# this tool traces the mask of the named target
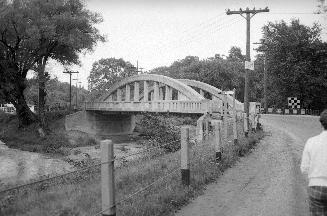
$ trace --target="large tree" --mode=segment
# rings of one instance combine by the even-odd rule
[[[88,87],[91,92],[90,97],[89,95],[89,100],[93,100],[98,98],[102,94],[114,83],[126,77],[138,74],[136,67],[129,62],[122,59],[122,58],[118,59],[114,58],[104,58],[106,59],[101,59],[93,63],[92,68],[90,74],[88,78]]]
[[[39,77],[41,109],[42,111],[44,105],[45,91],[45,83],[47,79],[47,74],[45,71],[45,65],[49,59],[54,59],[64,64],[75,64],[79,63],[78,56],[83,50],[91,50],[98,41],[104,41],[103,37],[93,25],[102,21],[100,16],[87,10],[80,0],[14,0],[10,1],[4,0],[0,0],[0,96],[15,106],[20,126],[25,126],[35,121],[36,117],[29,109],[26,103],[23,92],[26,87],[26,76],[28,71],[32,69],[36,70]]]
[[[319,25],[315,24],[311,27],[300,24],[299,20],[294,20],[289,24],[283,21],[276,23],[270,23],[264,27],[266,32],[265,42],[267,51],[269,83],[268,88],[269,92],[268,97],[270,105],[274,105],[279,107],[283,107],[287,106],[287,97],[298,97],[302,102],[303,107],[307,108],[322,109],[327,106],[327,78],[326,73],[327,69],[325,60],[327,44],[321,40],[320,35],[321,30]]]

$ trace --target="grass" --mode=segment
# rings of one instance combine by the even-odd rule
[[[131,216],[143,215],[141,216],[173,215],[173,212],[185,205],[193,198],[204,192],[205,185],[216,180],[227,168],[232,166],[237,161],[239,157],[248,154],[255,145],[264,135],[263,130],[256,133],[251,133],[248,138],[241,138],[238,145],[228,144],[228,141],[224,147],[222,160],[219,164],[215,163],[214,154],[214,147],[210,139],[201,144],[193,145],[191,153],[191,185],[188,187],[181,185],[181,178],[179,170],[167,178],[160,181],[148,189],[117,205],[117,215]],[[0,194],[0,215],[31,215],[35,216],[44,215],[58,215],[62,216],[93,215],[101,210],[101,195],[100,172],[98,167],[94,169],[51,181],[7,193],[8,194]],[[120,200],[132,193],[148,185],[159,178],[168,174],[173,170],[179,169],[180,163],[179,159],[180,157],[179,152],[162,155],[163,151],[150,153],[150,158],[131,162],[115,169],[116,195],[116,201]]]

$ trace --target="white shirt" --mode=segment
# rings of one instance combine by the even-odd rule
[[[327,130],[324,130],[322,133],[316,136],[309,139],[308,140],[305,145],[302,157],[301,168],[302,173],[307,174],[309,179],[309,186],[327,186]]]

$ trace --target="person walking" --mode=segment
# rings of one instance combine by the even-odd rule
[[[307,175],[309,180],[308,190],[309,200],[310,216],[327,216],[327,108],[320,114],[320,122],[323,128],[323,130],[319,135],[309,138],[306,143],[303,152],[301,164],[301,169],[302,173]]]

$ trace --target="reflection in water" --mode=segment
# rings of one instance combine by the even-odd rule
[[[51,174],[58,174],[73,170],[73,168],[70,164],[62,160],[58,159],[53,159],[37,153],[28,152],[15,149],[11,149],[6,146],[0,141],[0,188],[7,184],[15,184],[20,183],[34,179],[37,179],[41,176]]]

